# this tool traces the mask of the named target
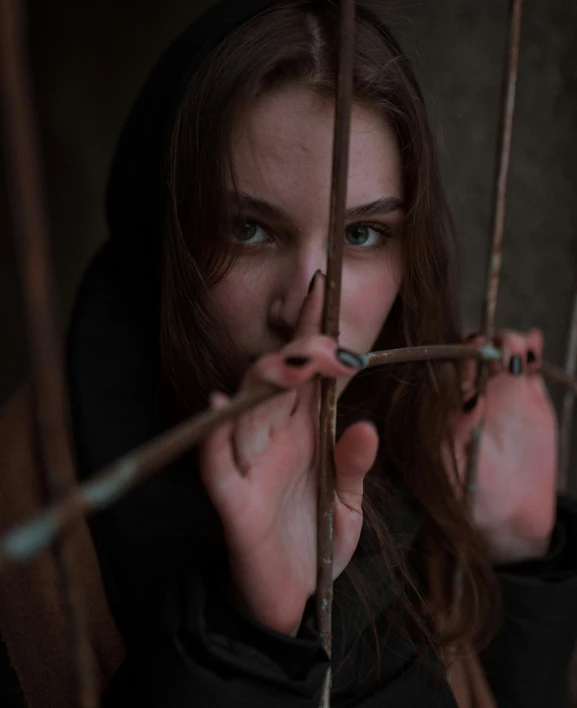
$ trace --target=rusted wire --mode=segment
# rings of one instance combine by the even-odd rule
[[[490,251],[486,292],[483,316],[483,334],[488,342],[493,337],[495,328],[495,316],[502,263],[502,250],[506,210],[507,182],[510,160],[521,33],[521,24],[523,0],[510,0],[509,13],[509,33],[507,53],[503,83],[503,90],[501,128],[499,135],[498,162],[494,196],[492,227],[492,242]],[[478,457],[484,422],[482,420],[472,433],[469,457],[466,472],[464,492],[464,502],[471,506],[473,498],[472,492],[476,484]],[[477,386],[480,395],[485,395],[488,379],[488,369],[486,365],[480,364]]]
[[[569,491],[570,484],[569,475],[569,469],[571,454],[571,438],[575,392],[567,390],[563,396],[559,434],[559,472],[558,487],[560,491],[565,492]],[[577,364],[577,291],[574,297],[565,364],[565,371],[569,377],[574,377]]]
[[[498,162],[494,194],[492,226],[492,239],[488,265],[487,286],[484,304],[483,319],[483,332],[486,342],[490,342],[494,334],[495,326],[495,316],[502,263],[502,250],[506,210],[507,182],[510,159],[521,31],[521,17],[523,0],[510,0],[509,11],[509,33],[503,84],[502,110],[500,122],[498,153]],[[474,503],[477,480],[477,474],[484,419],[471,432],[469,451],[465,473],[463,493],[463,502],[470,514]],[[460,604],[459,599],[463,590],[461,568],[456,567],[452,588],[452,604],[456,609]],[[476,384],[479,395],[486,394],[489,372],[486,363],[481,360]],[[453,644],[448,653],[448,679],[456,648]]]
[[[14,217],[16,241],[26,317],[34,395],[37,446],[49,496],[55,501],[70,493],[75,481],[64,380],[62,350],[54,315],[54,290],[50,265],[46,205],[41,178],[37,128],[35,124],[31,82],[27,68],[24,34],[24,13],[17,0],[0,0],[0,24],[1,78],[6,158],[11,173],[8,180],[13,192]],[[78,705],[84,708],[94,708],[97,704],[93,664],[78,568],[75,564],[72,537],[65,534],[59,538],[54,551],[61,593],[68,617],[73,664],[76,668],[78,688]]]
[[[336,91],[331,194],[327,260],[327,269],[322,326],[322,333],[338,341],[339,330],[342,263],[347,188],[351,109],[352,105],[355,20],[355,0],[342,0],[340,4],[338,74]],[[319,630],[325,651],[331,657],[332,630],[334,482],[334,451],[336,432],[337,395],[335,379],[323,379],[321,383],[318,490],[316,607]],[[326,708],[330,705],[331,671],[329,667],[321,695],[321,707]]]
[[[207,410],[182,423],[123,456],[97,473],[87,482],[72,489],[62,498],[31,519],[6,532],[0,539],[0,566],[8,562],[19,562],[28,560],[54,540],[60,531],[75,519],[106,509],[120,499],[131,489],[150,475],[161,470],[201,440],[224,422],[232,420],[253,407],[283,392],[281,388],[263,384],[254,390],[242,393],[232,398],[227,406],[217,410]],[[500,361],[503,353],[491,346],[453,345],[436,345],[424,347],[404,348],[370,353],[363,356],[368,368],[385,365],[413,361],[442,360],[473,358],[486,361]],[[577,380],[570,378],[562,369],[543,362],[539,371],[547,378],[577,392]]]

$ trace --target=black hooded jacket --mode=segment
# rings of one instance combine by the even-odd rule
[[[151,478],[91,522],[112,613],[127,643],[127,658],[103,697],[104,708],[246,707],[301,708],[317,706],[328,659],[321,646],[310,604],[297,638],[277,634],[245,614],[227,593],[225,547],[219,520],[197,475],[195,451]],[[118,145],[106,199],[110,236],[87,272],[78,297],[68,343],[68,370],[80,474],[84,478],[162,430],[159,402],[159,356],[157,334],[165,156],[179,101],[187,82],[204,57],[236,25],[274,4],[275,0],[224,0],[207,12],[179,37],[157,64],[131,112]],[[563,707],[564,675],[577,634],[577,504],[561,499],[552,544],[547,558],[498,569],[505,604],[503,627],[482,657],[500,708],[559,708]],[[353,607],[343,618],[334,617],[334,667],[346,654],[349,658],[333,677],[333,708],[358,707],[448,708],[457,705],[436,661],[427,653],[421,656],[381,618],[377,621],[378,636],[386,638],[377,657],[372,630]],[[415,516],[408,514],[404,531],[409,542],[419,526]],[[391,593],[383,587],[381,613],[387,602]],[[371,558],[361,559],[370,572]],[[379,680],[372,679],[378,665]]]

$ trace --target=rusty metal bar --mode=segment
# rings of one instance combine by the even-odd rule
[[[37,128],[35,124],[31,80],[28,73],[25,47],[23,10],[17,0],[0,0],[0,19],[1,84],[4,118],[4,132],[7,163],[11,171],[8,181],[13,191],[15,232],[27,325],[34,394],[38,449],[49,495],[58,500],[71,489],[75,479],[70,440],[60,342],[54,316],[54,291],[50,265],[46,206],[41,177]],[[79,704],[82,708],[95,708],[97,704],[92,657],[78,571],[74,564],[72,538],[63,535],[54,550],[63,602],[67,612],[78,688]]]
[[[569,491],[570,484],[569,475],[569,469],[571,454],[571,438],[575,393],[568,389],[563,397],[561,414],[559,444],[559,473],[558,486],[560,491],[565,492]],[[565,365],[565,370],[568,376],[574,378],[577,362],[577,291],[574,296],[571,321]]]
[[[510,161],[515,103],[521,33],[521,24],[523,0],[510,0],[510,29],[506,73],[504,79],[505,86],[499,152],[499,161],[495,191],[492,245],[489,268],[483,325],[484,334],[488,338],[493,337],[496,308],[502,261],[502,249],[506,210],[507,183]]]
[[[347,188],[351,109],[352,105],[355,21],[355,0],[340,0],[338,74],[336,91],[331,194],[327,258],[327,270],[322,327],[322,332],[338,341],[339,333],[340,305],[343,245]],[[331,657],[332,629],[334,480],[334,450],[336,431],[337,400],[335,379],[322,379],[321,386],[318,493],[316,610],[320,634],[325,651]],[[330,707],[331,670],[329,666],[322,692],[321,701],[322,708]]]
[[[509,17],[509,35],[507,56],[503,81],[503,93],[501,125],[498,153],[498,166],[496,179],[493,211],[492,242],[489,260],[487,286],[483,316],[483,332],[487,342],[494,336],[496,307],[502,262],[502,249],[506,210],[507,182],[510,160],[521,33],[521,24],[523,0],[510,0]],[[463,500],[470,506],[473,500],[471,492],[475,489],[480,442],[484,423],[482,420],[472,433],[470,454],[467,466]],[[482,364],[479,372],[478,389],[481,395],[485,395],[488,378],[488,368]]]
[[[133,487],[150,475],[161,470],[224,422],[232,420],[256,405],[282,393],[284,389],[263,384],[257,389],[237,395],[222,409],[206,411],[186,421],[128,453],[97,473],[87,482],[76,487],[36,516],[5,533],[0,539],[0,566],[5,563],[26,561],[48,545],[68,524],[79,518],[105,509],[120,499]],[[402,362],[472,358],[487,361],[499,361],[502,357],[501,351],[489,345],[480,346],[462,345],[436,345],[374,352],[364,355],[367,368]],[[562,369],[543,362],[540,371],[547,378],[577,392],[577,380],[571,378]]]
[[[577,395],[577,379],[568,375],[562,368],[554,366],[546,362],[542,362],[541,366],[539,370],[542,375],[553,382],[560,384]]]

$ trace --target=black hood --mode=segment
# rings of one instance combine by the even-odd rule
[[[159,432],[161,426],[158,395],[159,367],[157,318],[160,290],[161,241],[164,211],[164,167],[171,134],[181,98],[189,80],[204,58],[235,27],[267,8],[277,4],[279,0],[223,0],[212,7],[186,29],[163,54],[149,75],[124,125],[113,160],[106,197],[108,239],[95,257],[84,278],[77,298],[68,339],[68,368],[73,420],[81,477],[89,474]]]
[[[153,308],[157,305],[159,283],[159,268],[164,209],[164,166],[171,135],[182,96],[192,76],[207,55],[237,26],[271,6],[279,4],[278,0],[223,0],[212,7],[184,31],[160,58],[139,95],[124,126],[114,158],[107,193],[107,219],[115,257],[122,271],[122,277],[138,307]]]

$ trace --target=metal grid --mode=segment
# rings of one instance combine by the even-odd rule
[[[41,174],[31,80],[27,67],[22,4],[17,0],[0,0],[1,87],[5,106],[4,131],[7,161],[13,173],[12,197],[21,282],[23,290],[32,366],[37,433],[43,474],[53,502],[39,514],[0,537],[0,564],[26,561],[53,543],[70,630],[70,647],[77,672],[78,705],[82,708],[95,708],[98,703],[85,611],[82,605],[67,531],[77,520],[110,506],[145,478],[163,469],[220,425],[285,390],[269,385],[235,396],[225,408],[204,412],[182,423],[113,462],[82,485],[75,484],[75,479],[61,341],[56,324],[45,198]],[[353,45],[355,26],[355,0],[341,0],[339,63],[335,118],[329,238],[322,332],[338,341],[342,252],[348,161],[349,131],[353,81]],[[511,146],[523,0],[510,0],[510,31],[503,85],[502,112],[494,196],[492,240],[482,330],[488,342],[493,334],[501,265],[508,172]],[[336,380],[325,379],[322,386],[321,405],[318,523],[318,569],[317,614],[323,645],[331,656],[333,466],[336,414]],[[502,352],[489,344],[483,346],[449,345],[414,347],[363,354],[368,367],[400,362],[473,358],[481,361],[479,383],[483,391],[487,381],[487,363],[502,359]],[[541,375],[566,387],[561,420],[560,488],[567,488],[572,414],[577,382],[574,377],[577,360],[577,297],[576,293],[565,371],[543,361]],[[466,490],[473,490],[482,424],[472,435],[472,453],[468,465]],[[323,690],[322,707],[330,705],[330,670]]]

